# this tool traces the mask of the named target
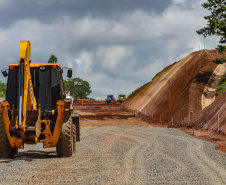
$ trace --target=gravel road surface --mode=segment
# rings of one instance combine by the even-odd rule
[[[0,160],[0,184],[105,184],[186,184],[215,184],[217,185],[226,184],[226,153],[219,152],[214,149],[214,144],[192,137],[179,130],[166,128],[148,127],[116,126],[110,127],[89,127],[81,129],[82,138],[80,143],[77,143],[77,152],[70,158],[56,158],[55,148],[49,149],[42,149],[42,145],[27,145],[24,150],[20,150],[16,158],[12,160]]]

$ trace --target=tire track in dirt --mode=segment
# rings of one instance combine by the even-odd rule
[[[223,182],[221,181],[226,182],[226,169],[221,166],[221,165],[216,163],[216,162],[206,155],[204,150],[203,149],[203,144],[201,140],[199,141],[194,141],[194,140],[180,137],[176,137],[188,143],[188,146],[186,150],[193,160],[195,165],[196,165],[204,172],[202,173],[208,174],[209,178],[210,179],[212,184],[217,183],[215,184],[220,184]],[[197,142],[199,142],[198,146],[197,143]]]

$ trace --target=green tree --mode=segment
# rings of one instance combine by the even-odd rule
[[[0,80],[0,97],[2,97],[2,95],[5,97],[6,95],[6,90],[7,86],[4,82],[3,84]],[[3,94],[2,94],[2,93],[3,93]]]
[[[226,49],[225,45],[221,45],[226,43],[226,5],[225,0],[208,0],[207,2],[202,4],[203,8],[204,8],[211,12],[211,14],[203,17],[205,18],[208,22],[207,26],[203,28],[196,31],[199,35],[203,35],[205,37],[209,36],[216,35],[220,37],[219,43],[220,43],[217,48],[220,54],[224,54],[226,50]],[[225,58],[224,60],[223,57],[221,61],[218,60],[218,64],[219,63],[225,62]]]
[[[222,78],[218,87],[217,88],[216,94],[217,96],[221,94],[226,91],[226,73]]]
[[[74,78],[72,79],[64,80],[64,85],[65,91],[70,91],[71,96],[77,98],[84,99],[88,98],[88,97],[92,91],[90,86],[88,82],[83,80],[79,78]]]
[[[57,63],[57,57],[55,55],[51,55],[48,61],[48,63]]]

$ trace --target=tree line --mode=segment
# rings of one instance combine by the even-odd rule
[[[217,49],[219,54],[219,58],[215,60],[214,59],[214,63],[219,64],[225,64],[226,62],[226,45],[225,47],[226,41],[226,1],[224,0],[208,0],[208,1],[202,4],[203,8],[208,10],[211,13],[203,18],[207,20],[207,26],[196,31],[199,35],[203,35],[205,37],[214,35],[219,36],[219,45],[215,48]],[[226,91],[226,73],[223,78],[221,80],[219,85],[217,89],[216,95],[220,95],[222,93]]]
[[[83,80],[80,78],[71,78],[73,79],[64,80],[64,90],[66,91],[70,91],[70,95],[75,98],[83,99],[87,99],[88,97],[92,92],[90,85],[87,81]],[[6,95],[7,84],[0,81],[0,97],[5,97]]]
[[[204,16],[204,19],[206,19],[208,23],[207,26],[196,31],[199,35],[203,35],[205,37],[214,35],[219,36],[219,45],[215,48],[218,50],[219,54],[220,57],[214,61],[214,62],[218,64],[225,63],[226,61],[226,45],[225,47],[226,41],[226,1],[224,0],[208,0],[208,1],[202,4],[203,8],[208,10],[209,12],[210,10],[210,14],[206,16]]]
[[[64,83],[64,90],[66,91],[70,91],[70,95],[75,98],[83,99],[87,99],[88,97],[92,92],[90,85],[87,81],[83,80],[80,78],[71,78],[73,79],[68,79],[63,81]],[[5,97],[6,95],[7,84],[0,81],[0,97]],[[48,61],[48,63],[57,63],[57,57],[55,55],[51,55]]]
[[[70,95],[75,98],[83,99],[87,99],[90,94],[91,92],[92,94],[92,91],[90,85],[87,81],[83,80],[80,78],[74,78],[70,79],[64,80],[64,87],[65,91],[70,91]]]

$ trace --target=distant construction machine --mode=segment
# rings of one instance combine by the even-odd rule
[[[126,95],[121,94],[119,95],[118,96],[118,101],[119,103],[123,103],[126,99]]]
[[[31,63],[30,56],[31,56],[30,45],[30,41],[21,41],[19,48],[19,64],[10,64],[8,70],[2,70],[3,76],[8,77],[7,86],[6,99],[4,102],[0,102],[0,158],[13,158],[17,152],[19,148],[24,148],[24,144],[36,144],[39,142],[43,142],[43,148],[56,147],[56,151],[59,157],[70,157],[75,150],[76,141],[80,141],[79,118],[79,114],[72,114],[72,108],[70,105],[71,101],[67,99],[63,89],[63,79],[62,75],[63,71],[59,63]],[[72,74],[72,70],[68,68],[67,77],[71,78]]]
[[[116,98],[115,100],[114,95],[107,95],[107,99],[105,100],[105,104],[110,103],[111,103],[112,100],[115,105],[116,101]]]

